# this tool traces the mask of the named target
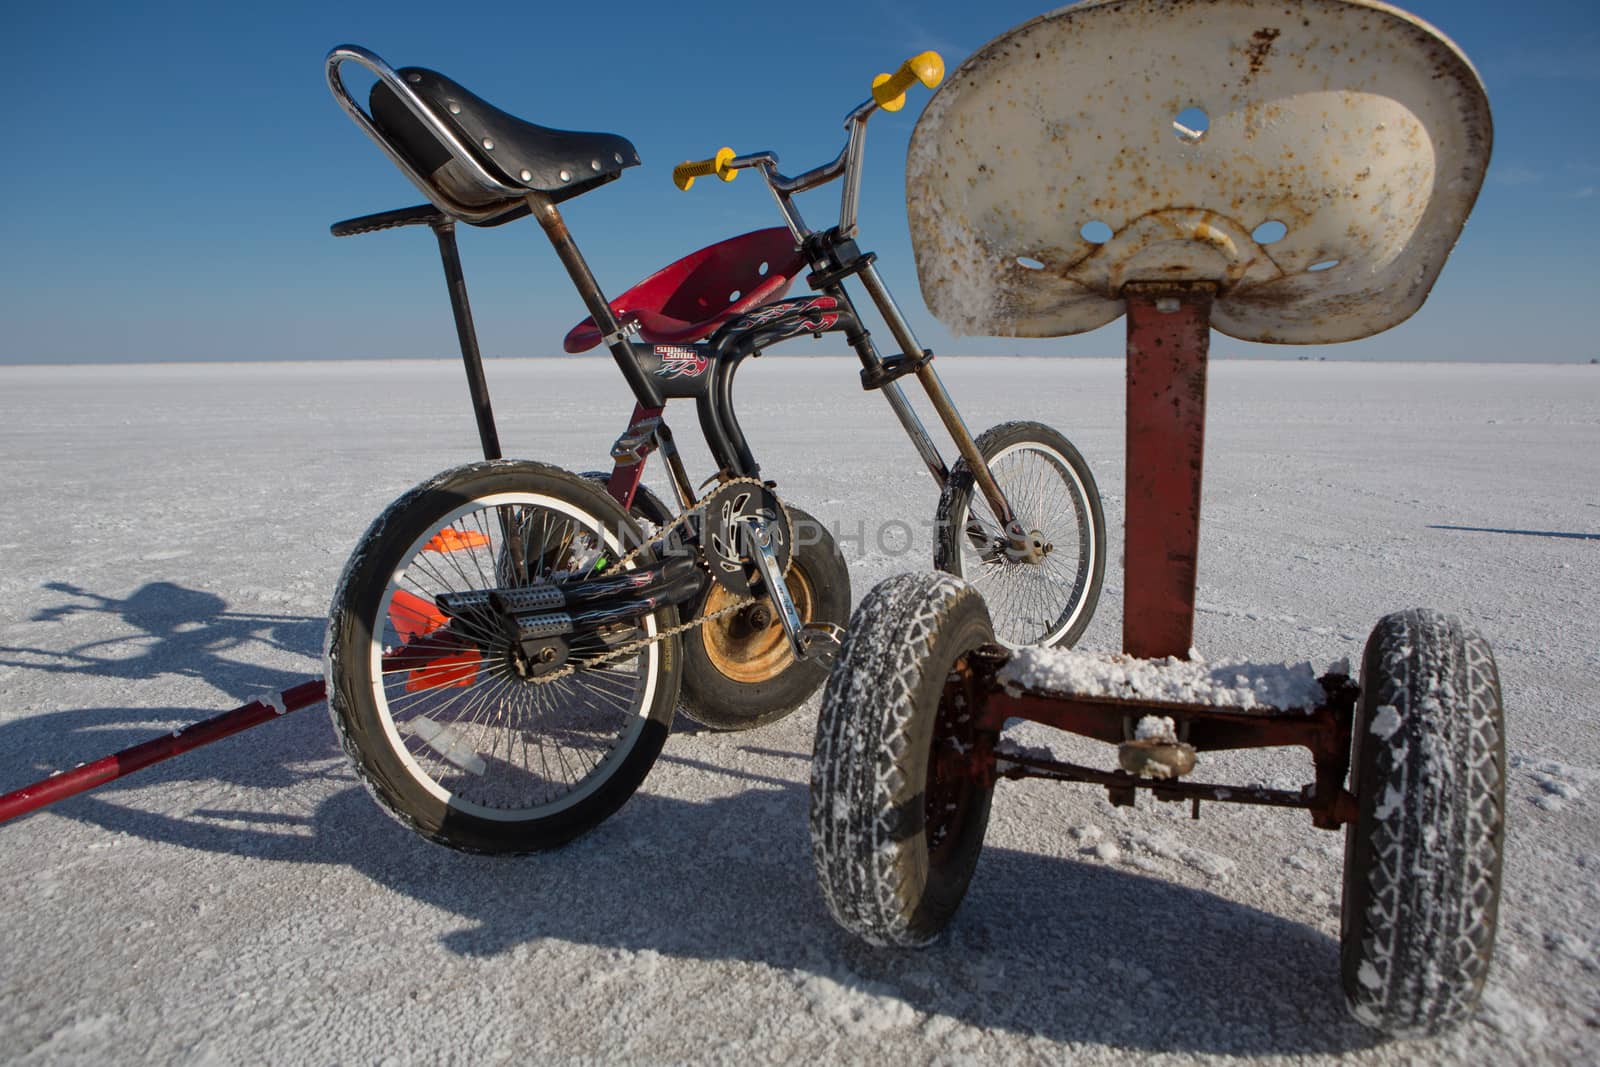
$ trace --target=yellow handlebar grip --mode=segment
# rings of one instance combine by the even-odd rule
[[[936,51],[926,51],[905,61],[894,74],[880,74],[874,78],[872,85],[873,98],[882,109],[888,111],[898,111],[905,105],[905,92],[914,84],[918,82],[931,89],[940,84],[944,75],[944,64],[942,58]]]
[[[725,182],[732,181],[737,175],[737,171],[727,166],[736,155],[730,147],[723,147],[710,159],[698,161],[687,161],[674,167],[673,174],[673,182],[680,190],[687,191],[691,188],[696,178],[714,175]]]

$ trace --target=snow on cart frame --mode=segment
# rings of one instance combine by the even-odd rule
[[[1423,608],[1385,616],[1369,638],[1357,683],[1343,664],[1316,679],[1308,668],[1199,662],[1192,646],[1209,328],[1267,343],[1328,343],[1362,338],[1400,323],[1422,305],[1483,183],[1492,137],[1487,97],[1469,61],[1435,29],[1397,9],[1369,1],[1095,0],[1044,15],[993,40],[955,71],[920,118],[909,151],[907,192],[919,273],[930,309],[957,332],[1042,337],[1086,331],[1127,315],[1127,490],[1123,654],[1112,656],[996,645],[983,597],[950,575],[898,575],[875,588],[857,609],[824,696],[813,761],[811,827],[816,872],[833,915],[872,944],[917,945],[931,941],[956,913],[979,857],[997,779],[1035,777],[1099,784],[1122,806],[1143,790],[1172,801],[1266,804],[1307,810],[1318,828],[1346,831],[1340,962],[1347,1005],[1362,1022],[1393,1035],[1431,1034],[1460,1022],[1477,1003],[1494,949],[1504,825],[1504,711],[1490,647],[1452,616]],[[1316,777],[1300,791],[1191,781],[1200,752],[1280,746],[1308,748]],[[1001,740],[1009,719],[1027,719],[1117,746],[1116,769],[1077,765]]]

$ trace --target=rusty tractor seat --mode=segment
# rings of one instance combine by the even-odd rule
[[[1035,18],[984,46],[949,77],[918,121],[908,154],[907,197],[920,284],[930,310],[957,333],[1053,337],[1095,329],[1123,314],[1122,288],[1130,282],[1202,281],[1216,286],[1211,326],[1239,339],[1273,343],[1334,343],[1362,338],[1397,325],[1421,307],[1460,232],[1483,181],[1493,136],[1488,102],[1477,73],[1455,45],[1425,23],[1386,4],[1357,0],[1091,0]]]

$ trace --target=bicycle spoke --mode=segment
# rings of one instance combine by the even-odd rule
[[[966,509],[956,512],[957,565],[961,574],[982,591],[990,608],[996,635],[1012,645],[1029,644],[1066,629],[1089,581],[1094,561],[1087,551],[1090,545],[1088,508],[1074,475],[1049,451],[1025,442],[991,459],[990,469],[1012,509],[1014,517],[1025,532],[1038,534],[1051,547],[1046,557],[1036,562],[1015,562],[1003,553],[1006,536],[981,493],[969,492]],[[981,530],[985,543],[980,550],[966,534],[968,525]]]
[[[480,807],[508,811],[535,810],[559,802],[602,772],[607,762],[626,750],[622,741],[638,728],[652,653],[645,652],[592,669],[581,669],[550,681],[523,677],[512,667],[516,653],[508,636],[483,619],[455,617],[413,640],[415,663],[379,665],[376,677],[382,711],[401,735],[401,745],[420,773],[452,795]],[[396,574],[390,585],[435,606],[441,594],[491,590],[546,580],[555,572],[578,569],[604,542],[602,533],[550,508],[519,503],[474,507],[441,524]],[[398,631],[386,620],[375,637],[388,657],[406,649]],[[599,642],[589,652],[569,651],[569,665],[605,650]],[[429,646],[431,636],[448,634]]]

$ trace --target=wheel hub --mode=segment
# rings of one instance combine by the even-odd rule
[[[722,618],[712,620],[699,629],[708,659],[719,672],[734,681],[742,683],[764,682],[779,675],[794,662],[793,653],[782,626],[770,604],[761,602]],[[816,595],[809,578],[800,566],[793,566],[784,578],[802,621],[811,621],[815,615]],[[738,598],[718,584],[708,595],[703,613],[709,615],[734,603]]]
[[[507,661],[513,673],[524,681],[532,682],[560,670],[567,662],[569,650],[567,642],[558,638],[545,638],[512,645],[507,652]]]
[[[1003,547],[1004,556],[1012,562],[1039,564],[1053,551],[1054,546],[1045,537],[1042,531],[1035,529],[1023,533],[1019,528],[1013,527],[1014,535]]]
[[[997,538],[980,554],[985,563],[1013,563],[1042,564],[1054,550],[1054,546],[1040,530],[1035,529],[1024,534],[1020,533],[1015,541],[1004,538]]]

